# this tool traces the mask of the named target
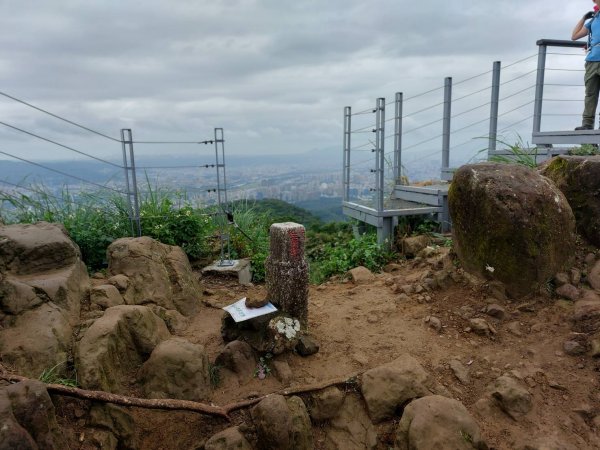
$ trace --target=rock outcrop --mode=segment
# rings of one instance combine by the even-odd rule
[[[368,370],[363,374],[361,388],[371,419],[375,423],[392,418],[398,409],[410,400],[433,394],[447,394],[445,388],[437,383],[433,377],[422,368],[418,361],[411,356],[406,354],[387,364]]]
[[[575,236],[575,220],[570,207],[561,191],[548,179],[521,165],[483,163],[463,166],[456,171],[449,192],[449,206],[453,224],[453,236],[456,253],[465,269],[482,277],[503,282],[509,295],[516,297],[535,292],[557,273],[569,266],[574,254]]]
[[[565,196],[575,216],[578,232],[594,245],[600,248],[600,156],[574,156],[562,155],[554,158],[546,163],[542,168],[541,173],[552,180]]]
[[[191,343],[181,338],[171,338],[158,344],[146,362],[142,365],[138,376],[144,393],[147,398],[172,398],[196,401],[206,400],[211,389],[208,358],[203,345]]]
[[[31,449],[37,449],[60,450],[68,448],[66,440],[57,424],[54,406],[47,392],[43,383],[31,380],[0,388],[0,450]]]
[[[22,375],[37,378],[44,369],[56,367],[57,374],[63,372],[67,358],[71,350],[72,327],[79,321],[80,305],[89,295],[89,279],[86,268],[82,261],[79,248],[70,239],[62,226],[43,222],[31,225],[14,225],[0,226],[0,359],[14,366]]]
[[[119,284],[123,289],[122,293],[126,303],[130,305],[153,304],[169,309],[175,309],[185,316],[190,316],[198,312],[200,305],[201,290],[197,280],[192,271],[187,257],[180,247],[166,245],[148,237],[122,238],[115,241],[109,246],[107,252],[109,265],[108,270],[111,275],[126,275],[128,281],[120,277]]]
[[[396,432],[396,449],[404,450],[452,449],[456,450],[487,449],[487,447],[481,438],[479,427],[462,403],[456,400],[440,396],[427,396],[413,401],[406,406]]]
[[[131,379],[131,371],[138,368],[147,359],[158,344],[171,336],[164,322],[148,308],[144,306],[128,305],[123,305],[107,309],[102,317],[95,321],[85,332],[76,349],[76,365],[78,369],[79,381],[82,387],[88,389],[97,389],[117,393],[123,393],[123,388]]]

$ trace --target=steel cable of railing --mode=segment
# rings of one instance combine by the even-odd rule
[[[571,84],[553,83],[544,83],[545,88],[546,87],[550,86],[567,87],[584,87],[584,85],[582,84]]]
[[[547,99],[547,98],[543,100],[546,102],[582,102],[585,100],[583,99]]]
[[[544,113],[544,116],[581,116],[581,113]]]
[[[531,100],[523,104],[508,111],[498,114],[498,117],[501,117],[515,111],[528,105],[534,102],[534,100]]]
[[[122,169],[123,166],[94,156],[66,145],[57,142],[52,140],[36,134],[14,126],[1,121],[0,120],[0,124],[12,129],[26,134],[36,138],[61,147],[79,154],[109,165]]]
[[[17,98],[3,92],[0,92],[0,95],[11,99],[34,109],[63,121],[70,124],[90,132],[108,139],[117,142],[121,142],[121,140],[112,137],[84,126],[55,114],[43,109]]]
[[[506,131],[511,128],[521,123],[531,119],[535,116],[531,115],[527,117],[509,125],[499,130],[500,133]]]
[[[515,77],[511,79],[500,83],[500,84],[498,85],[503,86],[523,78],[529,75],[537,72],[537,68],[530,71]]]
[[[491,86],[489,86],[484,88],[470,93],[454,99],[452,101],[453,103],[464,99],[482,92],[484,92],[491,89]]]
[[[536,85],[532,85],[513,93],[506,96],[500,98],[499,101],[503,101],[509,98],[513,97],[522,93],[535,87],[536,87]]]
[[[404,132],[403,131],[403,135],[405,135],[418,130],[426,127],[436,123],[440,122],[444,120],[445,119],[441,118],[436,120],[435,120],[411,129]]]
[[[139,141],[135,140],[137,141],[132,141],[132,144],[202,144],[206,145],[215,143],[214,142],[214,140],[198,141]]]
[[[546,55],[551,55],[570,56],[585,56],[580,53],[570,53],[552,52],[546,52]]]
[[[367,114],[372,114],[376,112],[376,110],[375,110],[371,108],[371,109],[359,111],[359,112],[349,114],[352,116],[355,116]]]
[[[468,113],[474,111],[483,107],[488,106],[492,103],[491,102],[487,102],[485,103],[467,110],[461,112],[451,116],[452,119],[458,117],[459,117]]]
[[[583,69],[573,69],[555,68],[545,68],[546,71],[550,71],[567,72],[585,72],[585,70]]]
[[[521,59],[516,61],[512,63],[508,64],[503,67],[503,69],[506,69],[513,66],[523,62],[527,60],[538,56],[538,54],[534,54]]]
[[[196,165],[174,166],[142,166],[136,165],[136,170],[140,170],[161,169],[181,169],[204,168],[214,168],[217,166],[214,164],[205,164],[203,165]]]
[[[488,122],[490,118],[486,118],[475,122],[452,131],[451,134],[453,133],[457,133],[473,126],[477,125],[481,123]]]
[[[21,161],[50,171],[82,182],[88,184],[93,185],[97,187],[115,192],[121,194],[125,194],[125,192],[102,185],[82,178],[75,175],[69,174],[46,166],[23,158],[19,157],[3,151],[0,151],[0,153],[13,158]]]
[[[443,137],[443,134],[438,134],[440,135],[437,135],[427,139],[403,148],[403,150],[408,150],[412,148],[414,148],[418,146],[436,139]]]

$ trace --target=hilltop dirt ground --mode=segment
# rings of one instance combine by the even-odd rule
[[[464,281],[454,283],[446,289],[405,296],[394,292],[393,282],[411,283],[432,267],[425,261],[403,261],[392,272],[377,274],[375,280],[364,285],[342,280],[331,281],[320,286],[311,286],[309,298],[309,331],[320,345],[320,352],[308,357],[288,353],[277,357],[288,362],[293,375],[289,385],[282,385],[272,374],[263,380],[251,377],[244,381],[225,377],[211,399],[212,403],[221,405],[277,391],[287,387],[296,387],[353,375],[388,362],[406,353],[413,356],[468,409],[477,421],[490,448],[501,449],[523,448],[524,443],[541,438],[548,444],[547,448],[572,448],[549,445],[558,441],[579,449],[600,447],[597,425],[593,420],[594,412],[600,409],[600,392],[598,388],[600,362],[588,356],[566,356],[562,345],[571,335],[569,319],[573,303],[543,295],[515,301],[492,299],[488,285]],[[224,420],[186,412],[168,412],[133,409],[142,440],[140,448],[196,448],[199,433],[205,438],[229,425]],[[203,277],[202,282],[206,293],[205,300],[212,304],[195,317],[183,335],[186,339],[205,345],[212,361],[225,345],[219,333],[223,312],[220,307],[246,296],[263,298],[266,294],[264,286],[241,286],[231,280]],[[491,382],[504,373],[511,372],[525,383],[534,400],[532,412],[515,421],[499,410],[476,404]],[[76,441],[83,438],[71,405],[67,402],[57,409],[62,423],[70,428]],[[481,336],[468,331],[469,318],[484,317],[495,327],[497,335]],[[461,361],[469,370],[469,383],[461,384],[447,364],[452,358]],[[481,312],[482,308],[493,301],[507,310],[504,320],[495,319]],[[442,327],[439,332],[423,321],[430,314],[440,319]],[[235,424],[243,422],[249,413],[241,409],[234,417]],[[395,423],[387,423],[378,427],[380,436],[390,431]],[[322,448],[322,441],[316,429],[315,448]],[[379,448],[389,448],[384,441]]]

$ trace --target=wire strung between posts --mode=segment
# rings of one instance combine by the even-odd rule
[[[487,86],[489,87],[486,87],[477,91],[475,91],[469,94],[464,95],[464,96],[453,99],[453,103],[469,97],[477,94],[491,89],[491,86]]]
[[[451,116],[451,118],[455,118],[466,114],[473,111],[489,105],[492,103],[490,102],[486,102],[488,103],[485,103],[467,110],[456,114]]]
[[[74,175],[63,172],[23,158],[21,158],[3,151],[0,151],[0,153],[13,158],[32,165],[60,174],[64,176],[72,178],[82,182],[96,186],[100,188],[112,191],[121,194],[125,194],[125,192],[116,189],[101,185],[97,183],[78,177]]]
[[[513,97],[526,91],[535,87],[536,87],[536,85],[532,85],[530,86],[518,91],[506,96],[499,99],[499,101],[503,101],[509,98]]]
[[[584,87],[584,85],[582,84],[571,84],[553,83],[544,83],[544,86],[550,86],[569,87]]]
[[[436,139],[443,137],[443,134],[439,134],[430,138],[417,143],[413,144],[409,146],[404,147],[403,151],[404,150],[407,150],[418,146]]]
[[[184,169],[205,168],[214,168],[217,166],[214,164],[204,164],[206,165],[180,166],[136,166],[136,169],[144,170],[149,169]]]
[[[351,116],[355,116],[367,114],[372,114],[376,112],[376,110],[374,109],[368,109],[370,110],[365,110],[354,113],[351,113]]]
[[[498,117],[501,117],[515,111],[528,105],[534,102],[534,100],[531,100],[521,105],[503,113],[499,114]]]
[[[527,60],[538,56],[537,54],[533,54],[520,60],[518,60],[514,62],[504,66],[503,69],[506,69],[510,67],[525,61]]]
[[[440,122],[444,120],[445,119],[441,118],[430,122],[411,129],[404,132],[403,131],[403,135],[405,135],[418,130],[434,124]]]
[[[544,70],[549,71],[554,71],[573,72],[583,72],[586,70],[580,69],[573,69],[555,68],[547,68]]]
[[[544,101],[549,102],[582,102],[585,100],[581,99],[544,99]]]
[[[577,56],[581,57],[582,56],[581,53],[570,53],[552,52],[548,52],[545,54],[549,55],[553,55],[570,56]]]
[[[15,130],[26,134],[39,139],[61,147],[66,149],[88,157],[103,163],[122,169],[124,167],[117,164],[94,156],[68,146],[38,135],[20,128],[11,125],[4,122],[0,121],[0,124]]]
[[[581,116],[581,114],[571,113],[562,113],[564,114],[556,113],[544,113],[544,116]]]
[[[479,121],[471,123],[472,124],[467,125],[455,130],[453,130],[451,134],[459,132],[471,127],[477,125],[481,123],[488,122],[490,118],[486,118]]]
[[[513,78],[509,80],[503,82],[498,85],[501,86],[502,86],[518,80],[527,76],[533,73],[537,72],[537,69],[534,69],[530,71]]]
[[[122,142],[119,140],[107,135],[89,128],[67,119],[50,112],[41,108],[35,106],[22,100],[12,96],[0,91],[0,95],[9,98],[41,112],[49,115],[63,121],[80,128],[95,134],[116,142]]]
[[[440,86],[430,90],[417,94],[411,97],[404,98],[403,101],[409,101],[420,97],[436,91],[444,89],[444,86]]]
[[[470,81],[474,79],[493,72],[493,69],[491,69],[487,71],[481,73],[462,80],[457,82],[453,82],[453,86],[454,86],[465,83],[465,82]]]
[[[502,132],[506,131],[510,128],[514,127],[514,126],[531,119],[533,118],[533,115],[531,115],[527,117],[509,125],[501,129],[500,132]]]
[[[205,141],[133,141],[130,143],[135,144],[204,144],[206,145],[215,143],[214,142],[214,140],[207,140]]]

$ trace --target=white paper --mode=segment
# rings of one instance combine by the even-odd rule
[[[229,313],[236,323],[267,314],[277,311],[277,309],[274,305],[269,302],[265,306],[257,308],[249,308],[245,306],[246,296],[240,300],[230,305],[226,306],[222,308]]]

